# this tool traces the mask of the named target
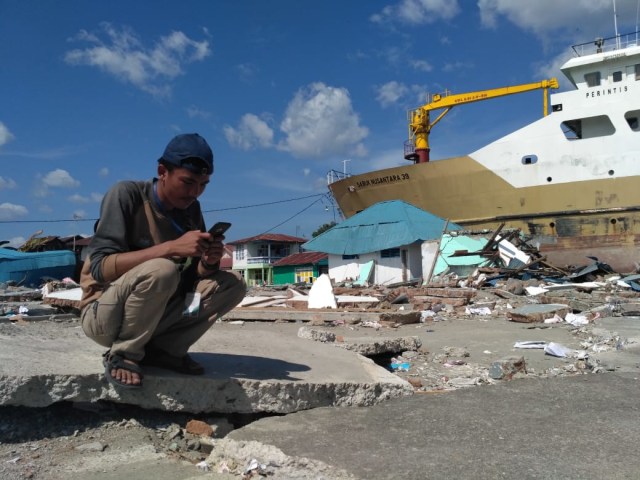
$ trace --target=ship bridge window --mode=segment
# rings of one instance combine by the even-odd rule
[[[587,73],[584,77],[588,87],[592,87],[599,86],[601,83],[601,73],[598,71],[595,72]]]
[[[640,80],[640,64],[636,64],[635,67],[635,79],[636,81]]]
[[[616,71],[612,72],[612,80],[614,83],[617,82],[621,82],[622,80],[622,71]]]
[[[612,135],[615,133],[615,128],[607,115],[601,115],[600,116],[588,117],[578,119],[568,120],[561,123],[561,129],[567,139],[571,140],[586,139]]]
[[[532,155],[534,154],[530,155],[527,155],[522,157],[522,161],[521,159],[523,165],[528,165],[537,163],[538,159],[537,155]]]
[[[639,118],[640,120],[640,110],[636,110],[634,111],[630,111],[625,113],[625,119],[627,122],[632,131],[640,131]]]

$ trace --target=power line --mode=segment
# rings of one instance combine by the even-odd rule
[[[314,201],[306,207],[290,217],[285,220],[277,225],[276,225],[270,229],[265,231],[261,235],[268,233],[273,230],[281,226],[294,218],[310,208],[312,206],[322,200],[322,198],[318,198],[318,199]]]
[[[217,209],[203,210],[203,213],[226,211],[252,208],[265,206],[296,201],[316,197],[321,197],[310,205],[308,208],[327,194],[324,193],[322,194],[315,194],[288,199],[262,203]],[[39,223],[51,223],[84,222],[94,222],[98,220],[98,218],[83,218],[79,219],[57,219],[35,220],[0,220],[0,224],[16,224]]]
[[[311,198],[316,197],[323,197],[327,194],[316,194],[300,197],[290,199],[268,202],[264,203],[233,207],[218,209],[203,210],[203,213],[225,211],[243,209],[257,207],[272,205],[276,204],[289,202]]]

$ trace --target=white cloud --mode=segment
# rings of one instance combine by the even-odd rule
[[[16,182],[12,179],[7,177],[7,178],[0,176],[0,190],[7,189],[12,189],[16,187],[17,186]]]
[[[250,150],[254,148],[261,147],[265,148],[272,146],[274,133],[267,123],[256,115],[248,113],[243,116],[237,128],[229,126],[224,126],[224,133],[226,138],[230,145],[243,150]]]
[[[431,64],[424,60],[412,60],[411,63],[414,69],[419,70],[417,71],[429,72],[433,70],[433,68]]]
[[[306,177],[310,175],[311,171],[309,168],[304,168],[303,171],[304,176]]]
[[[93,202],[97,202],[97,203],[101,202],[103,195],[95,192],[90,194],[90,196],[83,196],[79,194],[75,194],[68,197],[67,198],[70,202],[84,204]]]
[[[49,187],[71,188],[80,186],[80,182],[72,178],[70,174],[65,170],[60,169],[56,169],[48,173],[43,177],[42,182],[44,186]]]
[[[23,206],[5,202],[0,204],[0,220],[6,221],[7,220],[12,220],[20,217],[27,216],[28,212],[27,208]]]
[[[109,175],[109,169],[106,167],[104,167],[100,169],[98,173],[99,173],[100,176],[105,177]]]
[[[175,31],[163,37],[151,48],[145,48],[132,29],[125,27],[119,30],[108,23],[102,23],[102,31],[108,37],[106,41],[101,40],[98,35],[82,30],[73,40],[92,44],[84,49],[74,49],[65,53],[65,61],[71,65],[84,65],[96,67],[126,83],[129,83],[144,91],[156,96],[167,96],[170,92],[170,80],[185,73],[182,65],[204,60],[211,53],[208,40],[196,41],[189,38],[183,32]]]
[[[442,69],[445,72],[450,72],[456,70],[468,69],[472,69],[474,67],[474,63],[472,62],[467,62],[457,61],[455,62],[450,62],[445,64]]]
[[[368,129],[360,125],[359,117],[353,110],[348,90],[341,88],[331,87],[319,82],[298,91],[287,107],[284,118],[279,127],[286,137],[279,145],[280,149],[288,152],[297,157],[325,157],[329,155],[366,155],[366,150],[360,142],[368,135]]]
[[[241,80],[247,82],[251,80],[255,77],[258,72],[258,68],[254,64],[248,63],[238,64],[235,68]]]
[[[370,20],[379,24],[398,22],[407,24],[418,25],[433,23],[443,20],[449,20],[458,14],[460,10],[457,0],[401,0],[398,4],[385,6],[381,12],[371,16]]]
[[[488,28],[497,28],[501,15],[522,29],[531,31],[541,38],[546,38],[546,33],[553,31],[564,34],[582,41],[586,41],[598,35],[608,36],[608,32],[613,32],[613,6],[611,0],[573,0],[569,1],[541,0],[518,2],[511,0],[478,0],[478,6],[482,25]],[[636,17],[636,2],[626,1],[617,1],[617,7],[618,23],[619,27],[625,22],[631,27]],[[574,26],[568,30],[567,25]]]
[[[0,122],[0,146],[1,146],[7,143],[15,138],[14,136],[9,130],[3,122]]]
[[[210,112],[208,112],[197,107],[192,105],[187,108],[187,115],[191,118],[199,118],[206,119],[210,117]]]
[[[408,91],[408,87],[405,85],[396,81],[391,81],[377,88],[377,94],[376,99],[383,108],[397,103]]]

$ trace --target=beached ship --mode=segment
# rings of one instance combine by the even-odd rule
[[[400,199],[470,229],[495,228],[504,222],[508,228],[520,228],[524,234],[531,236],[541,252],[557,265],[583,265],[591,261],[586,256],[594,256],[621,272],[634,272],[640,260],[640,49],[637,32],[573,46],[575,55],[560,68],[575,89],[550,94],[551,113],[528,125],[493,142],[468,155],[429,162],[426,140],[429,127],[436,123],[418,117],[428,112],[417,108],[409,117],[411,148],[404,155],[413,162],[402,166],[342,178],[329,184],[329,188],[343,214],[347,218],[381,201]],[[529,84],[528,88],[556,88],[552,82]],[[470,93],[465,98],[500,91],[496,90]]]

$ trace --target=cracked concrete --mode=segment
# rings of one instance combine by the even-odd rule
[[[26,322],[0,325],[0,406],[11,405],[41,407],[62,401],[91,402],[101,400],[137,405],[144,408],[199,413],[288,413],[325,406],[369,406],[395,397],[413,394],[411,385],[367,358],[341,348],[330,348],[318,342],[305,341],[275,331],[263,330],[259,335],[239,325],[217,324],[191,349],[193,358],[205,365],[206,373],[199,377],[186,376],[160,369],[146,368],[143,388],[139,390],[118,390],[105,381],[101,359],[103,349],[85,337],[76,320],[63,322]]]

